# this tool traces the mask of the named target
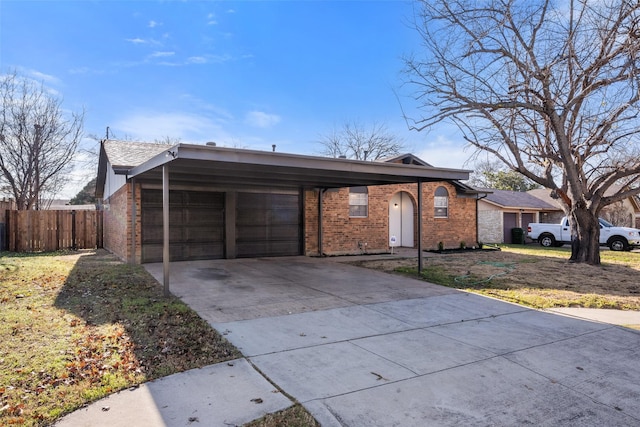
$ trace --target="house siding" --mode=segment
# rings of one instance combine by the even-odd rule
[[[135,184],[135,233],[132,237],[132,208],[132,192],[133,184],[127,183],[113,193],[105,202],[109,207],[104,210],[103,217],[104,225],[103,246],[124,261],[140,264],[141,260],[141,202],[140,204],[141,190],[139,184]],[[132,238],[135,238],[135,252],[132,252]]]
[[[417,225],[417,184],[398,184],[383,186],[368,186],[369,201],[367,218],[349,217],[349,189],[330,190],[323,193],[323,254],[328,255],[335,255],[389,252],[389,202],[394,194],[403,191],[410,195],[414,208],[414,240],[416,247],[418,242]],[[466,246],[476,245],[476,230],[475,199],[457,197],[455,187],[447,182],[423,183],[423,238],[422,243],[424,249],[436,249],[441,241],[445,248],[458,248],[463,241]],[[318,191],[306,191],[305,196],[305,255],[318,255]],[[434,193],[438,186],[444,186],[449,194],[449,209],[447,218],[434,218]]]
[[[336,255],[370,253],[385,253],[389,251],[389,202],[396,193],[403,191],[409,194],[414,207],[414,247],[417,247],[418,233],[417,184],[400,184],[394,185],[368,187],[368,216],[364,218],[349,217],[349,188],[323,191],[323,255]],[[458,248],[463,241],[466,246],[476,245],[476,199],[457,197],[455,187],[447,182],[423,183],[423,239],[422,244],[424,249],[436,249],[441,241],[445,248]],[[132,184],[128,183],[115,192],[105,202],[109,205],[104,214],[104,247],[125,261],[141,264],[142,230],[141,218],[140,185],[135,184],[135,217],[131,216],[132,206]],[[319,256],[318,233],[319,222],[318,201],[319,191],[306,189],[303,193],[304,237],[304,254],[308,256]],[[444,186],[449,193],[449,209],[447,218],[434,218],[434,193],[438,186]],[[136,233],[131,233],[133,220]]]
[[[103,224],[104,230],[103,243],[103,247],[123,260],[128,260],[128,246],[130,235],[130,211],[129,207],[130,197],[130,185],[125,185],[113,193],[109,198],[105,200],[105,207],[103,215]]]
[[[478,215],[479,241],[485,243],[503,243],[503,235],[502,210],[479,210]]]
[[[617,226],[630,227],[635,227],[635,214],[634,207],[628,198],[622,201],[615,203],[604,208],[601,213],[601,217],[607,220]]]
[[[307,256],[320,256],[318,246],[318,218],[319,220],[318,202],[319,190],[306,190],[303,195],[304,201],[303,213],[304,217],[304,254]]]
[[[477,245],[476,198],[458,197],[454,186],[448,183],[423,183],[423,248],[428,249],[436,249],[441,241],[445,248],[458,248],[463,243],[468,247]],[[438,186],[444,186],[449,194],[449,201],[448,218],[434,218],[434,193]]]

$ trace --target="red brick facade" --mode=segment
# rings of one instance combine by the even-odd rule
[[[389,207],[392,196],[401,191],[409,193],[414,207],[414,243],[418,240],[417,225],[417,184],[400,184],[384,186],[368,186],[368,216],[364,218],[349,217],[349,189],[324,192],[323,199],[322,250],[325,255],[354,254],[366,252],[387,252],[389,248]],[[458,197],[454,186],[446,182],[423,183],[423,239],[422,244],[424,249],[436,249],[440,241],[447,248],[457,248],[463,243],[468,246],[476,245],[476,199]],[[306,191],[305,196],[305,255],[318,255],[318,191]],[[445,187],[449,194],[448,216],[444,218],[435,218],[434,213],[434,192],[439,185]]]
[[[104,222],[104,248],[116,255],[123,260],[135,263],[141,263],[141,227],[140,186],[136,184],[135,194],[136,198],[135,233],[135,255],[132,260],[132,239],[131,226],[132,220],[131,209],[132,195],[131,191],[132,185],[128,183],[108,198],[104,203],[109,207],[105,207],[103,220]]]
[[[123,260],[128,260],[128,236],[130,236],[130,212],[129,208],[130,194],[130,183],[119,189],[106,200],[104,201],[103,226],[104,230],[103,243],[103,247]]]
[[[323,194],[322,252],[327,255],[371,253],[389,252],[389,217],[390,201],[394,194],[402,191],[408,193],[414,208],[414,244],[417,248],[418,231],[417,222],[417,184],[400,184],[394,185],[368,187],[368,216],[361,218],[349,216],[349,189],[327,190]],[[476,199],[458,197],[454,186],[445,182],[423,183],[423,249],[436,249],[441,241],[445,248],[458,248],[462,242],[469,246],[476,245]],[[105,202],[108,206],[104,213],[104,247],[124,260],[135,263],[141,263],[141,220],[140,185],[135,186],[135,249],[132,253],[132,218],[131,211],[132,201],[131,184],[129,183],[117,191]],[[309,190],[303,192],[304,204],[303,208],[304,220],[304,254],[310,256],[319,255],[318,242],[318,190]],[[444,186],[449,193],[448,214],[447,218],[434,218],[434,193],[438,186]]]

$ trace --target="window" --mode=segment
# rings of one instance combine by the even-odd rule
[[[368,191],[367,187],[351,187],[349,195],[349,217],[368,217]]]
[[[436,189],[434,199],[434,217],[439,218],[448,218],[448,199],[449,197],[448,192],[445,187],[440,186]]]

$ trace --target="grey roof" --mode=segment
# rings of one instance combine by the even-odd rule
[[[485,199],[487,201],[504,208],[522,208],[542,210],[558,210],[559,208],[555,205],[536,197],[528,192],[519,192],[515,191],[490,189],[492,193],[487,195]]]
[[[221,188],[251,188],[260,187],[293,189],[304,188],[334,188],[418,182],[467,180],[470,170],[442,168],[412,164],[363,161],[310,156],[266,151],[260,151],[180,143],[173,146],[125,141],[102,141],[95,195],[102,198],[108,164],[110,164],[114,172],[135,179],[137,183],[155,185],[162,182],[162,166],[167,165],[171,171],[171,184],[178,186],[217,186]]]
[[[170,148],[172,145],[116,140],[106,140],[103,144],[106,156],[112,167],[117,169],[134,167],[139,165]]]
[[[381,159],[380,161],[392,163],[397,163],[410,164],[433,167],[428,163],[414,155],[410,153],[406,153],[404,154],[388,158]]]
[[[561,209],[558,203],[550,196],[551,190],[544,188],[539,189],[529,190],[527,193],[534,197],[535,197],[553,206],[557,209]]]
[[[537,189],[528,191],[529,194],[557,207],[555,208],[560,210],[559,203],[554,200],[550,195],[551,190],[542,188],[544,189]],[[628,200],[632,205],[636,212],[640,212],[640,199],[638,195],[634,197],[629,197]],[[621,185],[615,184],[606,190],[604,194],[608,196],[613,194],[622,190],[623,188]]]

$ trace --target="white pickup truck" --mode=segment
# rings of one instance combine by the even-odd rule
[[[640,247],[640,230],[626,227],[617,227],[608,222],[600,217],[600,245],[607,245],[611,250],[618,251],[625,251],[636,247]],[[571,233],[567,218],[565,216],[559,224],[535,223],[529,223],[527,229],[528,237],[539,242],[543,246],[547,247],[556,246],[560,246],[571,242]]]

